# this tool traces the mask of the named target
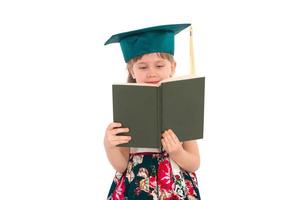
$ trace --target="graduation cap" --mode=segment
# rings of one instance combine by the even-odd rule
[[[186,23],[184,24],[173,24],[165,25],[150,27],[142,29],[116,34],[110,37],[105,43],[105,45],[113,43],[120,43],[123,55],[126,63],[131,59],[145,54],[158,52],[161,53],[168,53],[174,56],[174,36],[181,31],[186,28],[192,24]]]

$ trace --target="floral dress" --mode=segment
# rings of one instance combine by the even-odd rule
[[[179,167],[169,156],[164,150],[158,151],[158,149],[140,148],[131,148],[130,151],[129,160],[127,168],[123,173],[117,172],[116,173],[111,186],[107,199],[110,200],[183,200],[200,200],[200,197],[196,175],[197,174],[188,172]]]

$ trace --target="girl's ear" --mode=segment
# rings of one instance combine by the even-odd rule
[[[171,77],[175,74],[176,68],[177,65],[175,61],[173,61],[171,67],[171,76],[170,74]]]
[[[131,67],[129,70],[128,68],[128,70],[131,75],[134,80],[135,78],[134,73]]]

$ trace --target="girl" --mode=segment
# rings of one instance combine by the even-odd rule
[[[163,131],[161,141],[162,149],[146,148],[139,148],[117,147],[118,144],[128,143],[131,139],[130,136],[121,136],[117,133],[129,132],[129,128],[124,128],[121,123],[113,122],[108,125],[104,139],[104,144],[107,156],[110,162],[116,171],[107,199],[115,200],[132,199],[140,199],[144,200],[149,199],[182,199],[186,200],[193,199],[200,199],[195,171],[199,168],[200,160],[199,152],[197,142],[192,140],[190,141],[180,142],[174,132],[170,129]],[[176,63],[173,58],[174,50],[174,35],[191,25],[189,24],[174,24],[147,28],[115,35],[110,38],[106,43],[120,42],[124,58],[127,64],[128,74],[128,82],[159,84],[163,80],[172,77],[175,72],[176,67]]]

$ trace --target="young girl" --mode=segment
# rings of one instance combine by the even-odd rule
[[[130,136],[121,136],[117,133],[129,132],[128,128],[122,127],[122,123],[114,122],[108,125],[104,139],[104,144],[107,156],[110,162],[116,171],[107,199],[115,200],[132,199],[150,200],[182,199],[187,200],[196,199],[200,199],[195,171],[199,168],[200,159],[197,143],[195,140],[180,142],[174,132],[170,129],[163,131],[161,141],[162,149],[146,148],[139,148],[117,147],[118,144],[128,143],[131,139]],[[157,26],[119,34],[112,36],[106,43],[120,42],[123,54],[128,70],[128,82],[159,84],[163,80],[172,77],[175,72],[176,67],[176,63],[173,58],[174,50],[174,36],[182,30],[191,25],[189,24],[175,24],[173,25]]]

